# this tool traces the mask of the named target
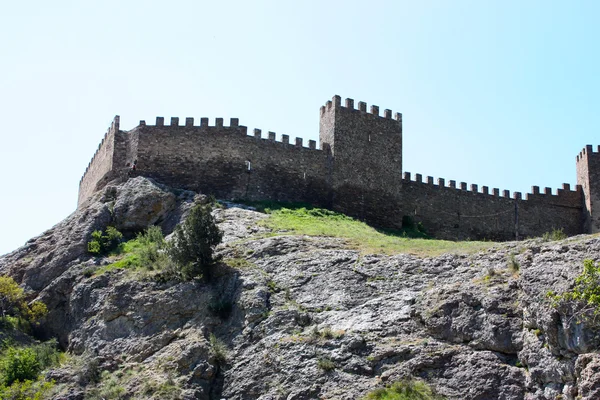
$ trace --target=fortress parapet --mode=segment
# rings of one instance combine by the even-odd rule
[[[249,130],[236,118],[203,118],[156,117],[154,126],[143,120],[130,131],[121,131],[119,116],[115,117],[101,141],[80,182],[79,205],[113,179],[125,179],[132,174],[132,164],[136,166],[134,174],[146,176],[176,188],[190,189],[213,194],[219,198],[303,202],[343,212],[381,227],[400,228],[403,220],[419,222],[435,237],[449,239],[488,239],[507,240],[538,236],[553,229],[562,229],[569,235],[600,231],[600,146],[596,152],[589,144],[576,157],[577,185],[573,191],[567,183],[555,191],[548,187],[533,186],[530,193],[513,192],[476,184],[402,172],[402,114],[348,98],[344,100],[337,95],[320,108],[319,146],[316,141],[258,129]]]

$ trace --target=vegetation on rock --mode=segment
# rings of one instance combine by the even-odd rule
[[[424,256],[434,256],[446,253],[472,253],[492,247],[494,243],[473,241],[457,242],[429,239],[424,235],[422,226],[409,226],[404,230],[397,231],[376,229],[363,222],[339,213],[324,209],[301,206],[287,205],[288,209],[281,204],[273,203],[268,207],[261,208],[271,216],[262,223],[277,233],[296,234],[337,237],[346,239],[351,246],[365,253],[378,253],[391,254],[406,253]]]
[[[557,308],[564,305],[569,307],[573,310],[574,316],[579,320],[584,320],[590,322],[596,322],[600,314],[600,265],[589,258],[583,261],[583,271],[575,280],[575,285],[572,289],[561,294],[557,294],[551,291],[547,293],[552,302],[552,305]]]
[[[35,301],[30,304],[26,302],[24,290],[10,277],[6,276],[0,276],[0,316],[2,324],[10,324],[16,322],[21,323],[36,323],[47,314],[47,307],[41,302]]]
[[[364,399],[367,400],[439,400],[444,399],[437,395],[427,383],[417,380],[409,380],[407,381],[403,381],[397,382],[386,388],[381,388],[369,393]]]
[[[39,399],[53,387],[53,383],[44,381],[39,375],[43,370],[59,363],[60,354],[56,348],[58,343],[54,340],[43,343],[36,342],[34,338],[29,336],[32,324],[37,324],[42,317],[46,315],[47,311],[46,305],[38,301],[27,304],[24,291],[10,276],[0,276],[0,306],[2,314],[0,318],[0,336],[2,340],[0,348],[0,399],[32,400]]]
[[[87,275],[98,274],[115,269],[122,269],[156,271],[161,278],[187,280],[202,276],[208,279],[210,275],[210,268],[214,261],[213,254],[214,248],[222,240],[222,234],[218,228],[211,214],[212,208],[210,204],[198,204],[192,208],[188,217],[183,223],[177,225],[171,242],[166,241],[159,226],[152,226],[135,238],[126,242],[120,242],[113,239],[121,235],[113,228],[107,228],[107,235],[102,235],[100,231],[94,231],[92,242],[88,243],[88,248],[101,248],[99,255],[112,250],[109,256],[113,258],[113,262],[95,271],[83,271]]]
[[[222,233],[217,226],[211,214],[212,208],[209,204],[197,204],[191,210],[186,220],[175,228],[172,242],[168,249],[168,253],[172,260],[179,266],[182,277],[186,279],[190,279],[194,277],[203,276],[208,280],[210,277],[210,268],[214,261],[213,256],[214,248],[222,241]]]
[[[553,241],[562,240],[567,238],[567,236],[564,232],[563,228],[559,228],[561,229],[553,229],[552,231],[544,233],[541,238],[545,241]]]
[[[136,238],[120,244],[109,257],[115,258],[113,262],[91,273],[99,274],[115,269],[141,269],[147,271],[172,271],[174,267],[166,251],[167,244],[159,226],[151,226],[146,231],[138,234]]]
[[[110,226],[105,229],[104,233],[99,230],[93,231],[91,240],[88,243],[88,251],[92,254],[99,255],[106,254],[113,250],[117,248],[123,239],[123,235],[115,228]]]

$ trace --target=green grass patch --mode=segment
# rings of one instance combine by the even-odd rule
[[[340,213],[318,208],[296,207],[288,205],[290,209],[282,206],[273,208],[262,207],[271,216],[260,223],[278,233],[336,237],[346,239],[351,247],[368,254],[377,253],[390,254],[407,253],[422,256],[435,256],[445,253],[473,253],[490,248],[495,243],[472,241],[457,242],[422,238],[424,234],[420,228],[411,228],[410,230],[396,231],[376,229],[362,222]]]
[[[112,262],[95,270],[93,274],[97,276],[110,271],[122,269],[132,270],[141,269],[150,271],[163,269],[165,264],[169,263],[169,258],[164,250],[166,245],[161,231],[159,227],[153,226],[143,233],[139,234],[136,238],[120,244],[109,256]],[[84,271],[84,274],[89,275],[89,271]]]
[[[366,396],[363,400],[440,400],[444,398],[435,393],[427,383],[417,380],[408,380],[393,383],[392,385],[386,388],[377,389]]]
[[[226,258],[222,261],[230,267],[238,269],[247,269],[254,268],[255,264],[252,262],[242,257],[229,257],[231,258]]]

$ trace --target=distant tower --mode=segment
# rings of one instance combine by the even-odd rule
[[[378,223],[383,213],[369,215],[368,209],[382,211],[390,207],[388,202],[397,203],[397,195],[402,185],[402,115],[398,113],[392,119],[392,111],[386,109],[380,117],[379,107],[372,105],[368,113],[366,103],[358,102],[358,109],[354,109],[354,100],[346,99],[343,107],[340,96],[334,96],[320,111],[320,140],[321,148],[327,151],[330,149],[332,157],[332,185],[334,196],[333,207],[338,210],[350,213]]]
[[[583,224],[583,232],[588,233],[593,233],[600,232],[600,152],[593,152],[592,145],[587,145],[580,153],[577,157],[577,183],[582,186],[584,197]],[[598,150],[600,151],[600,145]]]

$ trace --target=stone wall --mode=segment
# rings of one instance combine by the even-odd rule
[[[106,180],[113,168],[113,158],[115,154],[115,138],[119,133],[119,116],[116,116],[97,149],[94,155],[89,163],[79,184],[78,207],[97,190],[104,180]],[[117,146],[117,154],[119,154],[119,146]]]
[[[421,174],[416,174],[415,180],[411,180],[411,173],[405,172],[401,196],[398,202],[402,209],[402,214],[410,216],[416,222],[421,222],[428,232],[435,237],[454,240],[482,239],[497,240],[513,240],[539,236],[554,229],[563,229],[566,234],[571,235],[582,233],[581,224],[582,198],[583,194],[580,188],[572,192],[567,183],[553,195],[548,187],[543,194],[539,192],[539,188],[534,186],[524,200],[520,192],[515,192],[511,198],[509,191],[501,191],[495,188],[490,190],[487,186],[470,185],[469,190],[467,183],[461,182],[458,186],[454,180],[447,183],[444,179],[438,179],[435,185],[433,177],[428,177],[424,183]]]
[[[172,118],[170,125],[165,126],[163,119],[159,117],[155,126],[141,124],[127,134],[137,141],[137,173],[150,177],[174,187],[192,189],[224,199],[270,200],[277,201],[306,202],[330,207],[330,162],[328,153],[317,149],[315,141],[309,141],[309,147],[305,147],[302,139],[298,138],[291,144],[287,135],[281,135],[281,141],[275,141],[275,132],[269,132],[267,138],[262,138],[261,130],[255,129],[252,136],[247,136],[247,127],[239,126],[237,118],[231,119],[230,126],[223,126],[223,119],[217,118],[214,126],[209,126],[207,118],[202,118],[200,126],[196,126],[190,117],[182,127],[177,118]]]

